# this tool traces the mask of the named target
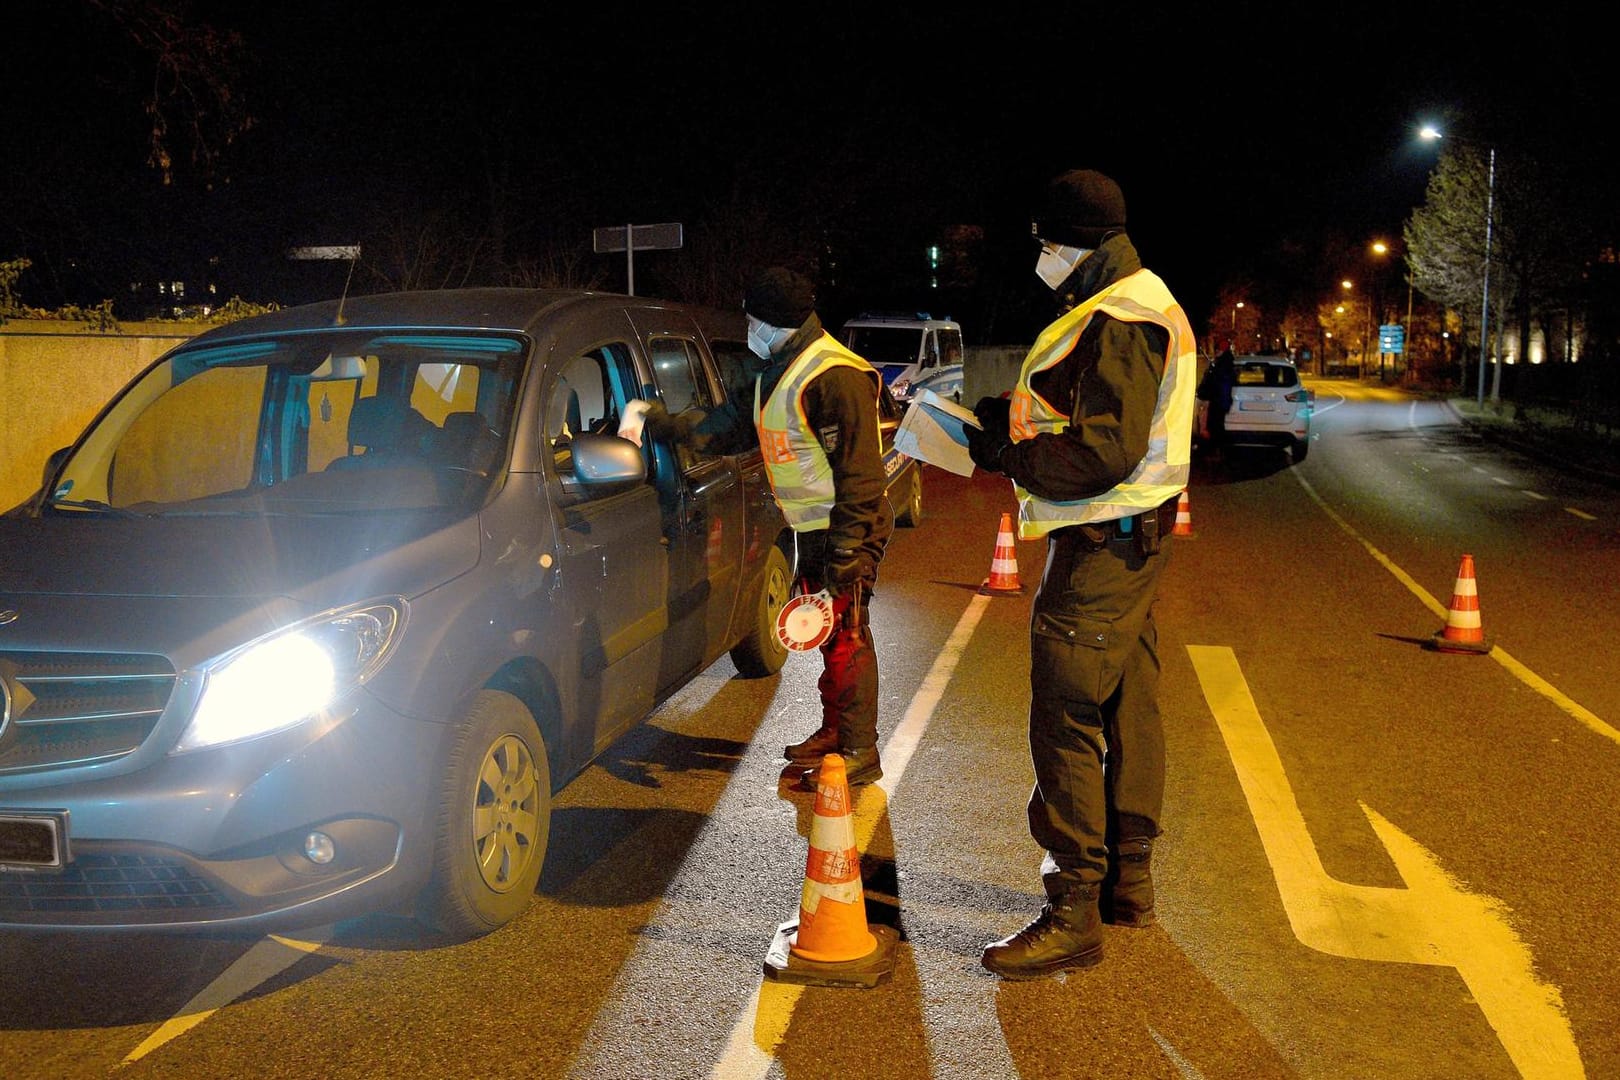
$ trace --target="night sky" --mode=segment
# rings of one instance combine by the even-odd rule
[[[208,187],[184,160],[166,190],[147,166],[141,93],[151,85],[150,60],[131,49],[91,0],[23,0],[7,33],[6,150],[0,157],[0,261],[27,254],[41,266],[33,287],[64,279],[70,254],[98,264],[225,253],[246,288],[281,289],[297,269],[273,263],[289,243],[349,243],[355,222],[388,214],[416,220],[500,191],[516,236],[584,239],[596,225],[698,220],[741,197],[792,223],[812,176],[820,211],[835,214],[851,261],[947,223],[981,224],[993,238],[1027,232],[1030,196],[1041,180],[1070,167],[1099,167],[1122,182],[1136,246],[1201,321],[1222,282],[1261,273],[1279,245],[1317,245],[1326,234],[1393,237],[1422,194],[1436,148],[1414,138],[1419,119],[1438,118],[1506,147],[1601,168],[1615,157],[1612,77],[1599,54],[1602,36],[1560,5],[1448,4],[1307,5],[997,4],[949,15],[940,7],[865,3],[806,5],[457,4],[420,11],[374,2],[195,3],[189,10],[246,38],[249,67],[238,85],[259,123],[221,156],[222,174]]]

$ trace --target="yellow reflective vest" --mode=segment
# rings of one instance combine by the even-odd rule
[[[803,392],[813,379],[837,366],[855,367],[874,379],[873,411],[876,430],[877,389],[882,376],[868,363],[823,331],[789,365],[769,397],[761,403],[759,382],[755,388],[755,422],[769,482],[786,520],[797,532],[828,528],[835,494],[831,465],[803,407]]]
[[[1095,315],[1101,313],[1120,321],[1152,323],[1168,330],[1170,339],[1145,457],[1125,480],[1108,491],[1087,499],[1059,502],[1042,499],[1014,484],[1020,507],[1019,535],[1031,540],[1063,526],[1118,519],[1161,505],[1186,487],[1189,476],[1197,359],[1194,333],[1182,309],[1158,275],[1141,268],[1089,298],[1044,329],[1024,361],[1010,404],[1010,434],[1015,443],[1045,432],[1059,433],[1069,427],[1070,417],[1054,409],[1031,388],[1031,377],[1065,359]]]

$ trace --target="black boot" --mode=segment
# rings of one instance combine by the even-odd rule
[[[786,746],[783,754],[791,763],[813,765],[819,764],[824,755],[839,752],[838,737],[838,730],[836,726],[823,725],[803,741]]]
[[[1138,928],[1154,923],[1154,893],[1150,866],[1152,843],[1151,838],[1139,837],[1119,841],[1116,847],[1110,849],[1110,870],[1105,880],[1101,901],[1102,915],[1105,921],[1115,925]]]
[[[981,955],[982,966],[1001,977],[1016,980],[1039,978],[1067,968],[1090,967],[1102,960],[1102,925],[1098,908],[1100,888],[1096,886],[1071,886],[1052,894],[1037,918],[1023,929],[1011,936],[986,946]]]
[[[836,750],[845,763],[848,785],[852,787],[874,782],[883,776],[877,747],[873,745],[865,748]],[[816,767],[805,770],[798,783],[799,790],[815,791],[818,785],[820,759],[817,758]]]

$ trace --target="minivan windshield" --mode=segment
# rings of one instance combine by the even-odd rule
[[[46,507],[60,511],[149,514],[339,514],[477,505],[506,463],[512,417],[526,346],[520,338],[478,332],[442,333],[332,330],[183,347],[167,356],[126,389],[84,437],[56,475]]]

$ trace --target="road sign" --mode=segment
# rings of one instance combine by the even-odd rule
[[[1378,345],[1380,353],[1400,354],[1404,352],[1404,340],[1405,332],[1404,327],[1398,324],[1380,325],[1378,336]]]
[[[627,293],[635,296],[634,279],[634,253],[638,250],[677,249],[683,247],[683,232],[681,223],[663,223],[651,225],[629,225],[596,228],[593,232],[593,250],[597,253],[625,251],[627,267]]]
[[[593,232],[593,250],[597,253],[627,251],[626,232],[630,231],[633,250],[678,249],[683,246],[683,229],[681,223],[663,223],[663,224],[598,227]]]

